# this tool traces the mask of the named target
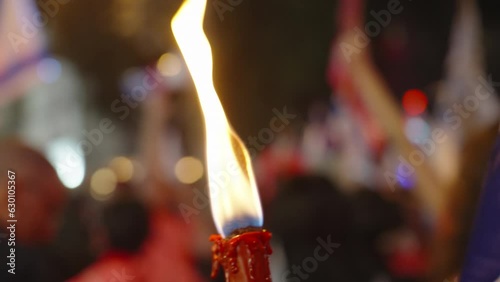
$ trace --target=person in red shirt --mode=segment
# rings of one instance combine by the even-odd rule
[[[92,264],[75,277],[69,280],[71,282],[118,282],[131,281],[138,282],[147,281],[144,275],[143,260],[141,253],[141,248],[149,233],[149,214],[145,206],[137,200],[132,198],[117,198],[104,208],[99,225],[95,233],[98,237],[98,240],[102,240],[105,246],[105,250],[95,263]]]

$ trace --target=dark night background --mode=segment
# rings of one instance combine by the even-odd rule
[[[225,12],[221,22],[214,7],[208,3],[205,28],[213,49],[216,87],[232,123],[242,136],[254,134],[268,122],[272,108],[287,106],[305,115],[307,102],[328,99],[331,93],[326,82],[325,71],[328,61],[331,42],[335,35],[335,21],[336,1],[247,1],[243,0],[234,10]],[[140,16],[124,7],[122,12],[113,3],[132,5],[133,1],[100,1],[96,0],[80,1],[72,0],[50,24],[49,29],[54,36],[51,48],[56,53],[70,58],[97,85],[92,93],[93,102],[106,111],[109,104],[119,95],[118,80],[123,71],[129,67],[152,63],[163,52],[177,48],[169,27],[170,19],[181,1],[148,0],[144,1],[145,11]],[[402,78],[392,85],[396,95],[402,95],[402,90],[411,87],[426,87],[441,78],[443,73],[442,65],[448,46],[448,38],[455,5],[451,0],[401,2],[405,11],[394,17],[394,22],[378,36],[373,39],[373,55],[382,72],[390,81]],[[500,21],[496,21],[499,2],[493,0],[479,1],[483,16],[488,72],[495,77],[500,76],[500,58],[496,51],[499,47]],[[407,37],[409,52],[403,60],[392,61],[382,42],[392,39],[398,40],[398,36]],[[380,9],[386,5],[386,1],[368,1],[367,11]],[[195,101],[191,94],[182,104],[189,108]],[[116,22],[121,20],[129,23],[118,28]],[[403,28],[403,34],[396,32]]]

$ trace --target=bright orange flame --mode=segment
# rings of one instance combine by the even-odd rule
[[[175,15],[171,23],[174,36],[179,46],[195,84],[205,120],[207,165],[212,213],[217,229],[222,236],[226,236],[236,229],[251,226],[262,226],[263,220],[262,210],[249,155],[243,143],[230,126],[216,92],[213,82],[212,68],[213,64],[210,44],[203,30],[203,23],[206,6],[206,0],[186,0]]]

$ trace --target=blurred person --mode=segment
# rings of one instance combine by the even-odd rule
[[[46,159],[38,152],[32,149],[15,139],[0,140],[0,184],[0,234],[9,235],[0,237],[0,281],[48,281],[53,282],[62,281],[57,266],[57,257],[50,244],[54,239],[58,229],[59,220],[65,204],[67,196],[66,190],[61,183],[54,169]],[[9,190],[15,191],[15,211],[8,211],[8,196]],[[8,266],[6,257],[15,255],[15,265]],[[16,218],[15,229],[5,229],[13,226],[7,220]],[[15,172],[15,179],[8,179],[8,170]],[[8,241],[7,238],[13,238],[11,234],[15,235],[15,240]],[[9,273],[7,268],[13,269],[15,274]],[[8,190],[8,185],[16,188]]]
[[[365,189],[361,189],[356,193],[348,197],[340,192],[339,188],[322,176],[297,176],[284,183],[269,211],[266,221],[276,238],[282,241],[289,271],[284,273],[283,281],[299,281],[295,279],[311,281],[391,281],[392,277],[387,264],[380,243],[385,235],[395,230],[402,225],[403,221],[398,207],[375,192]],[[324,246],[325,241],[338,244],[334,251],[324,261],[318,261],[318,265],[315,271],[307,272],[304,262],[313,255],[317,246]],[[296,267],[302,267],[302,272]]]
[[[60,230],[54,244],[53,244],[58,254],[60,268],[64,281],[74,276],[87,266],[91,264],[95,259],[95,253],[90,245],[91,241],[91,235],[87,223],[92,221],[96,217],[88,205],[88,198],[87,191],[81,190],[74,193],[68,203],[61,221]]]
[[[145,244],[142,257],[147,268],[147,281],[180,282],[193,282],[204,281],[200,273],[203,269],[209,276],[211,257],[209,237],[213,229],[213,225],[207,226],[210,221],[208,202],[206,209],[196,209],[192,207],[193,200],[200,196],[194,192],[204,193],[207,195],[205,191],[196,187],[183,186],[177,180],[173,168],[179,159],[186,155],[185,137],[179,124],[180,111],[181,107],[178,100],[179,96],[169,90],[164,93],[156,93],[148,97],[143,104],[143,112],[139,142],[139,151],[145,171],[145,179],[140,188],[137,192],[150,209],[151,235]]]
[[[146,207],[137,200],[129,197],[119,197],[115,199],[103,209],[99,225],[93,234],[97,236],[97,240],[101,241],[104,249],[98,260],[85,269],[75,277],[69,280],[72,282],[83,282],[134,281],[139,282],[152,280],[146,280],[140,254],[141,248],[149,233],[149,215]]]
[[[282,132],[277,136],[275,141],[263,149],[255,158],[255,172],[262,204],[265,209],[277,194],[279,179],[288,177],[292,175],[301,174],[305,169],[304,161],[298,145],[298,139],[294,132],[291,131],[287,132]]]
[[[211,249],[208,246],[208,236],[195,236],[197,231],[203,233],[196,218],[202,215],[194,215],[189,225],[175,212],[164,207],[157,207],[152,210],[151,219],[151,234],[144,246],[142,257],[146,273],[147,281],[180,282],[198,282],[203,280],[198,271],[195,250],[197,244],[197,239],[203,240],[204,245],[207,251]]]
[[[266,228],[273,231],[274,238],[281,241],[287,262],[286,268],[282,277],[283,281],[297,281],[303,279],[313,282],[334,281],[364,281],[357,279],[360,277],[355,268],[355,262],[357,258],[353,255],[354,245],[351,239],[353,229],[352,220],[352,206],[349,200],[343,195],[323,176],[296,176],[281,184],[277,196],[269,206],[269,210],[264,212],[266,216]],[[312,272],[304,272],[302,266],[305,259],[312,256],[320,241],[334,244],[327,250],[323,250],[328,257],[322,261],[318,263],[317,269]]]
[[[353,212],[353,223],[354,231],[352,236],[355,243],[355,252],[358,257],[356,270],[364,275],[361,281],[371,281],[380,279],[384,280],[390,277],[396,281],[401,281],[396,279],[396,270],[402,271],[416,268],[414,260],[405,260],[405,265],[399,265],[397,269],[392,266],[390,257],[395,255],[400,258],[414,257],[415,252],[406,252],[403,257],[399,251],[387,252],[384,249],[384,239],[391,238],[397,238],[398,232],[403,225],[402,211],[396,203],[391,202],[385,198],[379,193],[364,187],[360,187],[359,191],[354,194],[352,198]],[[396,250],[400,244],[395,239],[388,243]]]
[[[419,204],[419,200],[412,191],[399,187],[396,191],[388,193],[386,190],[382,195],[398,205],[398,211],[393,211],[393,215],[400,217],[402,221],[400,225],[395,229],[391,229],[391,231],[382,235],[380,244],[386,261],[387,267],[392,277],[393,281],[422,281],[428,272],[429,264],[429,228],[428,223],[424,219],[424,211]]]

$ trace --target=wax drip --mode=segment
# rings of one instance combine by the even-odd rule
[[[213,261],[211,277],[215,278],[221,265],[225,271],[234,274],[238,273],[240,270],[238,267],[238,247],[243,244],[247,246],[247,254],[248,258],[247,263],[247,267],[249,274],[251,280],[256,280],[256,262],[255,253],[260,253],[265,254],[264,260],[267,265],[269,264],[269,256],[272,252],[269,242],[271,237],[271,233],[261,229],[251,227],[249,228],[239,229],[232,233],[228,239],[224,239],[219,235],[212,235],[209,240],[215,243],[212,248]]]

